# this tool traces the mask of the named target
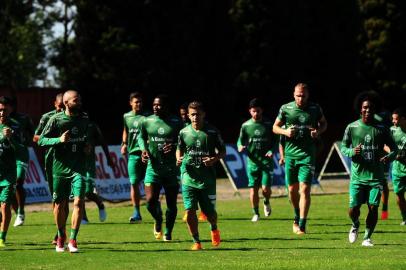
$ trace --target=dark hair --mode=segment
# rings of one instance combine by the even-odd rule
[[[400,108],[396,108],[393,112],[393,114],[396,114],[400,117],[398,118],[404,117],[402,118],[406,118],[406,112],[404,107],[398,107]]]
[[[155,99],[159,99],[161,102],[162,103],[166,105],[168,104],[168,95],[164,94],[160,94],[156,96]]]
[[[11,101],[10,97],[2,96],[0,96],[0,104],[7,105],[11,105]]]
[[[258,107],[263,108],[263,105],[262,100],[261,100],[258,98],[252,98],[254,99],[250,100],[248,108],[250,109],[256,107]]]
[[[203,111],[205,111],[204,108],[203,104],[199,101],[193,101],[189,103],[188,108],[189,109],[193,109]]]
[[[134,98],[141,99],[143,98],[141,93],[139,92],[133,92],[129,95],[129,99],[130,101]]]
[[[184,102],[184,103],[180,105],[179,109],[187,110],[189,105],[189,103],[188,102]]]
[[[366,101],[368,101],[373,104],[376,112],[382,111],[381,110],[381,108],[382,104],[380,100],[380,97],[378,93],[374,91],[363,91],[357,95],[354,101],[354,110],[358,112],[361,110],[362,103]]]
[[[64,93],[59,93],[55,96],[55,100],[62,99],[63,99],[63,97]]]

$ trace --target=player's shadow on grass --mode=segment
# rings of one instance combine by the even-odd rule
[[[219,218],[219,222],[221,223],[223,221],[227,220],[234,221],[232,220],[239,221],[237,220],[246,221],[251,221],[251,218],[253,217],[247,217],[241,218],[235,217],[227,217],[225,218]],[[290,218],[268,218],[270,217],[266,218],[260,219],[260,221],[291,221],[294,219]]]
[[[257,241],[294,241],[313,240],[325,240],[321,238],[311,237],[306,236],[306,237],[289,238],[279,237],[267,237],[247,238],[234,238],[222,239],[222,242],[226,242],[224,243],[231,242],[229,243],[236,242]]]

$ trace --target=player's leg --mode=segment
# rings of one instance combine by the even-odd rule
[[[24,162],[18,161],[17,162],[17,168],[16,189],[16,193],[15,193],[17,213],[16,219],[14,223],[14,227],[23,225],[25,218],[25,212],[24,208],[25,208],[26,193],[24,187],[24,182],[26,177],[26,173],[28,166],[28,164]]]
[[[397,202],[399,209],[401,213],[402,218],[402,222],[401,225],[406,225],[406,202],[404,192],[403,192],[396,194],[397,196]]]
[[[74,198],[72,214],[71,223],[71,228],[68,247],[70,252],[74,253],[78,252],[77,241],[77,237],[81,223],[84,206],[84,202],[86,187],[86,179],[80,175],[76,175],[72,181],[72,194]]]
[[[165,192],[165,196],[166,200],[167,208],[165,215],[166,219],[166,226],[164,234],[164,241],[171,241],[172,239],[172,233],[174,225],[176,220],[177,214],[177,199],[179,188],[178,184],[174,185],[166,186],[164,186]]]
[[[381,199],[382,203],[382,208],[381,219],[384,220],[388,219],[388,214],[389,216],[388,210],[389,192],[388,182],[385,178],[385,180],[383,184],[383,190]]]
[[[12,185],[10,185],[6,186],[0,187],[0,196],[1,212],[2,216],[0,228],[0,248],[5,247],[6,238],[9,226],[11,219],[11,202],[15,196],[15,192]]]
[[[368,195],[368,189],[363,185],[350,181],[349,188],[349,209],[348,214],[352,222],[352,225],[349,234],[348,238],[350,243],[353,243],[357,240],[359,231],[360,223],[359,219],[360,213],[360,208],[362,204],[366,203]]]
[[[183,202],[185,210],[187,216],[186,221],[190,235],[192,236],[193,242],[192,250],[200,250],[202,249],[198,229],[198,220],[196,214],[196,212],[198,208],[198,199],[197,194],[198,196],[196,189],[193,188],[188,186],[183,185],[182,188],[182,194]]]
[[[406,177],[399,177],[395,175],[393,175],[392,183],[393,183],[394,192],[396,195],[396,201],[400,211],[402,217],[402,221],[400,225],[406,225],[406,203],[405,199],[406,185]]]
[[[160,239],[162,236],[162,212],[160,203],[159,199],[160,191],[162,187],[160,184],[156,183],[146,183],[145,186],[145,190],[147,209],[148,210],[155,221],[154,226],[154,235],[156,239]]]
[[[371,239],[371,237],[373,233],[377,223],[378,219],[378,215],[379,205],[381,198],[382,190],[382,186],[378,185],[370,187],[369,188],[368,211],[368,213],[366,219],[366,227],[364,236],[364,240],[362,244],[364,246],[373,246]]]
[[[314,159],[310,156],[298,161],[297,165],[299,166],[298,171],[298,179],[300,183],[300,200],[299,204],[300,212],[299,226],[300,230],[297,234],[302,234],[306,232],[306,227],[307,217],[310,209],[311,201],[311,184],[313,179],[315,167],[314,166]]]
[[[140,200],[141,198],[139,188],[139,184],[142,180],[144,176],[145,172],[145,165],[143,164],[139,155],[129,155],[128,162],[128,166],[129,178],[131,185],[130,195],[132,204],[134,208],[132,216],[129,219],[130,223],[138,222],[142,220],[140,209]]]
[[[294,210],[293,232],[296,233],[299,231],[299,226],[300,212],[299,203],[300,197],[299,192],[298,171],[296,166],[296,162],[295,160],[288,157],[285,157],[285,181],[287,186],[289,198],[290,201]]]
[[[210,224],[211,236],[212,245],[216,247],[220,244],[221,240],[220,236],[220,232],[217,225],[217,217],[218,219],[217,213],[215,209],[216,201],[216,187],[215,185],[208,188],[200,190],[198,200],[199,198],[199,203],[202,210],[207,215],[207,219]]]
[[[251,220],[252,222],[256,222],[258,221],[260,216],[259,211],[259,197],[258,193],[260,184],[260,179],[261,177],[259,168],[252,161],[248,160],[247,164],[247,168],[248,186],[250,190],[250,200],[253,216]]]
[[[64,252],[64,246],[66,238],[66,227],[67,217],[68,213],[66,213],[67,209],[68,209],[69,199],[71,192],[71,182],[67,179],[58,178],[54,178],[53,183],[53,200],[54,204],[53,211],[54,218],[57,229],[58,238],[57,239],[56,248],[55,246],[57,252]]]
[[[259,187],[257,186],[254,186],[250,187],[250,199],[253,216],[251,220],[252,222],[256,222],[258,221],[260,216],[259,211],[259,197],[258,193]]]
[[[262,194],[264,198],[264,214],[266,217],[271,215],[271,208],[270,199],[272,192],[271,188],[272,184],[272,176],[273,172],[271,172],[272,169],[270,168],[269,170],[267,169],[262,170]]]

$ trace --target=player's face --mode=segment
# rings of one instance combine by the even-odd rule
[[[153,113],[156,115],[161,115],[163,114],[165,109],[165,104],[159,99],[161,98],[155,98],[153,102]]]
[[[294,93],[294,97],[296,105],[299,107],[304,107],[307,103],[309,95],[307,90],[301,87],[295,87]]]
[[[194,125],[201,125],[204,121],[205,116],[205,112],[201,110],[197,110],[192,108],[189,108],[188,111],[188,115],[190,120],[193,126]]]
[[[10,113],[10,109],[9,106],[2,104],[0,104],[0,122],[3,123],[6,121]]]
[[[187,110],[185,109],[180,109],[179,113],[181,118],[183,122],[187,122],[189,121],[188,114]]]
[[[257,121],[257,120],[261,120],[262,119],[262,115],[263,111],[262,108],[258,107],[254,107],[249,109],[249,112],[252,118],[253,119]]]
[[[68,99],[66,102],[65,106],[71,111],[73,112],[77,112],[80,111],[82,104],[80,95],[76,94],[72,94]]]
[[[392,121],[393,125],[397,127],[398,125],[399,127],[399,115],[397,114],[392,114]]]
[[[368,101],[364,101],[361,106],[361,115],[363,122],[370,122],[373,118],[374,111],[374,107],[372,103],[371,102],[367,100]]]
[[[59,111],[63,110],[64,106],[63,107],[63,102],[62,98],[59,98],[55,100],[54,105],[55,109],[58,111]]]
[[[141,111],[142,107],[142,99],[138,98],[132,98],[130,102],[130,105],[133,111],[137,112]]]

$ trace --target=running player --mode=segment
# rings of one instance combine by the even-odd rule
[[[306,223],[311,201],[310,197],[311,185],[314,176],[315,164],[316,146],[315,141],[321,133],[325,131],[327,127],[327,122],[319,105],[308,101],[309,95],[309,90],[307,84],[300,83],[295,86],[293,95],[295,100],[282,106],[273,126],[274,133],[284,136],[285,172],[286,184],[288,188],[289,197],[295,212],[293,227],[293,232],[300,235],[305,233]],[[299,181],[300,183],[300,194],[299,191]]]
[[[66,111],[58,113],[51,117],[43,131],[38,142],[40,146],[54,147],[54,156],[52,172],[53,172],[53,184],[54,216],[58,231],[58,236],[56,248],[57,253],[65,250],[64,244],[66,237],[65,230],[67,213],[65,213],[66,206],[72,193],[74,197],[71,232],[68,247],[71,253],[79,252],[78,251],[76,238],[79,230],[83,207],[85,192],[86,155],[90,153],[90,148],[87,142],[89,120],[87,116],[81,113],[81,99],[79,93],[73,90],[69,90],[63,94],[63,101]]]
[[[142,152],[142,158],[144,162],[148,162],[144,181],[147,205],[147,209],[151,214],[155,221],[154,226],[154,235],[156,239],[162,239],[162,214],[161,205],[159,199],[160,192],[163,186],[165,192],[166,202],[167,206],[166,215],[166,228],[164,234],[164,241],[172,241],[172,232],[177,214],[177,196],[179,188],[178,177],[178,169],[176,165],[176,158],[175,153],[178,133],[182,127],[182,121],[177,117],[169,115],[167,95],[158,95],[153,102],[153,115],[146,117],[142,123],[139,141]]]
[[[138,92],[130,93],[129,102],[132,110],[124,114],[123,118],[124,122],[124,127],[122,137],[122,141],[121,152],[123,156],[128,155],[128,168],[129,178],[131,185],[131,199],[134,209],[132,216],[129,218],[129,222],[132,223],[143,221],[140,210],[140,201],[141,197],[140,195],[139,186],[142,182],[145,175],[145,166],[141,158],[141,150],[138,142],[138,138],[142,121],[145,117],[142,113],[143,100],[142,95]]]
[[[17,169],[16,188],[16,192],[15,203],[13,203],[13,207],[16,212],[16,218],[14,223],[14,227],[23,225],[25,218],[25,213],[24,208],[25,204],[26,194],[24,187],[24,183],[28,167],[29,157],[28,147],[31,145],[32,138],[34,133],[34,126],[32,121],[30,117],[26,114],[21,113],[17,111],[17,100],[14,98],[10,98],[10,103],[12,111],[10,114],[10,118],[12,118],[18,122],[20,126],[22,143],[25,146],[21,152],[22,153],[17,154]]]
[[[15,138],[17,134],[10,128],[10,123],[18,127],[18,123],[14,119],[10,119],[9,116],[11,110],[9,100],[3,96],[0,99],[0,177],[0,193],[1,215],[0,240],[0,248],[5,248],[6,237],[11,218],[11,204],[15,194],[16,172],[16,147],[21,149],[24,147]]]
[[[382,185],[384,181],[384,163],[388,162],[396,157],[397,149],[388,129],[374,119],[375,107],[375,99],[367,92],[362,92],[357,96],[355,104],[361,115],[360,119],[348,125],[345,131],[341,146],[341,150],[343,154],[351,158],[351,175],[349,191],[350,198],[349,203],[349,216],[353,223],[349,233],[349,242],[353,243],[357,240],[360,223],[359,220],[361,205],[365,203],[368,205],[368,212],[366,220],[366,229],[362,246],[373,246],[371,237],[377,223],[379,206],[382,189]],[[391,152],[385,156],[384,148],[385,144],[389,147]]]
[[[254,215],[251,220],[253,222],[257,222],[260,216],[258,206],[259,208],[259,198],[258,193],[260,186],[262,189],[262,194],[264,198],[264,215],[267,217],[271,215],[271,211],[270,198],[272,191],[271,189],[274,165],[273,162],[273,149],[276,144],[276,138],[272,131],[272,122],[263,117],[263,104],[259,99],[255,98],[249,102],[249,112],[252,118],[242,124],[237,144],[238,150],[240,152],[247,150],[248,157],[247,160],[247,174],[249,182],[248,186],[250,189],[250,200]]]
[[[202,248],[199,236],[198,227],[198,220],[196,214],[199,204],[201,209],[206,215],[211,227],[211,238],[213,247],[220,245],[220,232],[217,227],[217,213],[215,209],[216,195],[216,178],[214,164],[225,156],[225,146],[218,130],[204,121],[205,113],[201,103],[196,101],[190,103],[188,107],[188,112],[191,124],[181,130],[179,134],[178,145],[176,154],[177,160],[177,164],[181,166],[182,193],[184,204],[187,214],[187,224],[194,243],[191,250],[201,250]]]
[[[398,148],[398,153],[395,160],[392,165],[392,180],[395,193],[397,197],[397,203],[399,207],[402,217],[402,221],[401,225],[406,225],[406,203],[404,195],[406,191],[406,112],[404,108],[398,108],[393,112],[392,117],[393,127],[391,127],[391,132],[396,144]]]
[[[88,128],[88,141],[91,147],[89,155],[87,155],[87,164],[86,183],[85,194],[86,198],[96,203],[99,210],[99,220],[102,222],[106,221],[107,215],[102,199],[95,191],[96,166],[95,161],[95,146],[100,145],[106,157],[107,163],[113,169],[113,163],[109,151],[107,143],[105,141],[101,131],[98,125],[94,121],[90,121]],[[87,215],[84,201],[83,211],[83,215],[82,219],[81,224],[88,224],[89,222]]]

